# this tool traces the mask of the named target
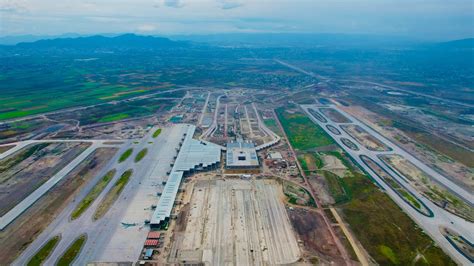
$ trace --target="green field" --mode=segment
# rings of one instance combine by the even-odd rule
[[[88,209],[88,208],[105,188],[109,183],[115,175],[116,171],[117,170],[113,169],[109,171],[98,181],[98,182],[94,187],[78,205],[74,211],[72,212],[71,217],[72,220],[79,218],[82,213]]]
[[[67,266],[71,265],[79,253],[87,238],[86,235],[82,235],[77,239],[70,245],[66,251],[58,261],[57,265],[60,266]]]
[[[347,177],[341,178],[333,173],[328,171],[322,170],[321,170],[317,173],[323,175],[325,179],[328,186],[328,189],[336,204],[337,204],[349,201],[351,198],[351,191],[348,187],[345,181],[347,179],[352,177]]]
[[[121,163],[128,159],[132,153],[133,152],[133,148],[130,148],[128,149],[123,153],[122,154],[119,158],[119,163]]]
[[[265,119],[264,122],[267,127],[275,133],[280,136],[282,136],[281,131],[275,119]]]
[[[76,63],[72,60],[57,59],[50,57],[46,60],[32,57],[26,57],[20,60],[13,61],[9,64],[28,64],[34,69],[34,65],[43,65],[38,70],[26,72],[20,69],[13,69],[5,72],[5,79],[0,86],[2,93],[0,100],[0,121],[64,109],[72,107],[97,104],[129,98],[173,87],[172,83],[155,80],[156,84],[150,85],[150,79],[139,73],[135,73],[126,77],[120,77],[123,68],[111,65],[109,69],[103,67],[99,65]]]
[[[135,162],[136,163],[142,160],[146,155],[148,151],[148,150],[149,149],[145,148],[141,150],[136,156],[134,160]]]
[[[440,265],[456,265],[440,248],[436,246],[434,241],[419,228],[387,195],[379,190],[365,175],[355,172],[352,178],[345,179],[346,183],[352,194],[352,199],[348,202],[338,206],[342,211],[346,222],[348,222],[352,230],[362,244],[374,259],[382,265],[412,265],[413,260],[419,255],[422,255],[417,264]],[[422,263],[424,259],[427,263]]]
[[[48,241],[32,258],[28,261],[27,266],[38,266],[42,264],[48,257],[52,252],[58,243],[60,239],[60,236],[56,236],[48,240]]]
[[[118,113],[120,114],[114,114],[105,116],[98,120],[98,122],[103,123],[116,121],[125,119],[131,117],[127,114],[123,113]]]
[[[162,130],[161,128],[157,129],[153,134],[153,138],[155,138],[159,136]]]
[[[322,173],[328,182],[330,192],[334,198],[338,200],[337,208],[341,210],[345,221],[349,224],[351,229],[367,251],[380,265],[456,265],[440,248],[436,246],[435,242],[418,227],[391,199],[374,184],[369,177],[363,174],[348,161],[343,154],[337,151],[332,151],[328,154],[337,156],[352,173],[342,179],[329,173]],[[298,156],[303,155],[301,151],[332,143],[325,135],[321,134],[322,129],[298,113],[292,114],[287,113],[282,109],[278,109],[277,113],[289,138],[291,145],[298,148]]]
[[[122,173],[122,174],[119,179],[115,182],[113,186],[107,193],[97,208],[93,216],[93,219],[96,220],[100,219],[109,209],[113,204],[120,194],[125,187],[129,180],[132,175],[133,171],[132,169],[129,169]]]
[[[70,50],[51,51],[47,56],[42,52],[29,49],[22,57],[3,52],[0,62],[1,75],[0,90],[0,120],[15,118],[79,106],[87,106],[125,99],[184,86],[216,86],[232,87],[236,85],[255,88],[280,88],[293,87],[314,83],[314,78],[292,71],[270,60],[258,63],[258,68],[253,60],[238,60],[248,56],[248,51],[238,49],[232,50],[215,47],[211,50],[189,48],[163,51],[161,49],[142,51],[116,51],[112,53],[101,53]],[[81,61],[79,57],[92,58],[93,60]],[[173,92],[169,97],[178,98],[177,92]]]
[[[307,150],[334,144],[333,140],[329,137],[325,131],[318,127],[305,115],[299,111],[292,114],[288,113],[282,108],[277,108],[276,112],[281,123],[294,149],[301,150]]]
[[[311,152],[306,152],[308,153],[303,153],[298,156],[298,159],[303,170],[303,171],[308,172],[313,172],[323,167],[323,162],[319,155],[317,153]]]

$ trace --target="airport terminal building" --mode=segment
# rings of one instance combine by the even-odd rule
[[[211,143],[193,139],[195,128],[193,125],[188,125],[188,128],[179,147],[177,147],[178,153],[174,164],[173,165],[158,203],[150,221],[150,226],[153,228],[159,227],[170,218],[177,194],[183,177],[196,171],[208,170],[219,166],[221,154],[221,147]]]
[[[249,141],[239,140],[227,143],[226,148],[226,169],[251,169],[249,170],[255,169],[259,169],[260,166],[256,150],[254,143]]]

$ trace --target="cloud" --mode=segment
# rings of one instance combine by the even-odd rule
[[[87,19],[91,21],[100,22],[119,22],[125,20],[122,18],[109,17],[101,16],[89,16],[84,18]]]
[[[154,25],[150,24],[142,24],[137,27],[137,31],[142,32],[151,32],[156,30],[158,28]]]
[[[168,7],[179,8],[183,7],[185,5],[180,1],[182,0],[164,0],[164,5]]]
[[[28,10],[24,4],[23,1],[1,1],[0,4],[0,12],[5,13],[23,13],[28,11]]]
[[[237,8],[243,6],[243,4],[235,1],[222,0],[218,0],[218,1],[220,4],[221,9],[223,9],[225,10]]]

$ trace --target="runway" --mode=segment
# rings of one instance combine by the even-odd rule
[[[155,128],[137,143],[133,140],[125,141],[121,148],[111,160],[108,165],[101,170],[96,177],[87,184],[74,201],[72,201],[16,260],[12,265],[26,265],[28,261],[48,240],[57,235],[61,235],[61,240],[44,264],[53,265],[75,239],[82,234],[87,234],[87,240],[73,265],[85,265],[89,262],[100,261],[118,262],[123,261],[137,261],[149,230],[144,225],[144,221],[150,218],[152,211],[150,206],[158,201],[157,192],[162,189],[162,181],[170,167],[177,146],[186,129],[185,125],[175,125],[169,128],[163,128],[161,133],[156,139],[152,137]],[[96,208],[123,172],[129,169],[133,169],[133,175],[118,198],[104,216],[95,222],[92,218]],[[104,190],[82,215],[77,219],[71,221],[70,217],[77,204],[83,199],[105,173],[115,168],[117,173]],[[124,162],[118,164],[118,159],[122,153],[133,146],[133,154]],[[133,160],[137,153],[144,148],[148,148],[148,154],[137,164]]]
[[[0,154],[0,160],[24,148],[29,145],[39,143],[67,142],[90,143],[92,144],[76,158],[67,165],[56,174],[48,179],[47,181],[25,198],[9,211],[0,218],[0,231],[5,228],[19,216],[24,212],[53,187],[84,160],[88,156],[98,148],[103,147],[116,147],[116,145],[105,145],[104,142],[110,142],[106,140],[30,140],[7,144],[8,145],[17,145],[4,153]]]
[[[436,205],[421,194],[381,161],[378,156],[382,154],[398,154],[402,156],[434,178],[438,182],[463,199],[472,206],[474,198],[474,196],[464,189],[460,187],[447,178],[441,175],[415,158],[410,154],[381,135],[377,132],[360,121],[341,110],[334,105],[301,105],[301,107],[314,123],[318,125],[335,140],[337,144],[349,154],[356,163],[367,172],[388,195],[418,224],[437,242],[442,249],[446,252],[455,260],[463,265],[470,265],[469,260],[456,250],[441,233],[439,228],[442,226],[454,229],[471,242],[474,240],[474,224],[450,213]],[[430,209],[433,213],[433,217],[429,217],[422,214],[413,208],[395,192],[369,167],[360,158],[361,155],[365,155],[374,161],[394,179],[401,183],[407,184],[405,188]],[[367,149],[340,127],[348,124],[353,124],[358,125],[391,149],[390,151],[373,151]],[[332,107],[351,120],[351,123],[336,123],[317,110],[322,107]],[[357,146],[357,150],[351,149],[342,142],[344,138],[349,140]],[[313,116],[309,109],[316,110],[317,114],[327,119],[320,120]],[[331,129],[332,127],[338,130]]]

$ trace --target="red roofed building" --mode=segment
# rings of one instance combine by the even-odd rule
[[[159,239],[161,235],[161,233],[156,231],[152,231],[148,233],[147,239]]]
[[[158,247],[159,243],[160,242],[156,239],[148,239],[145,241],[145,245],[143,246],[148,247]]]

